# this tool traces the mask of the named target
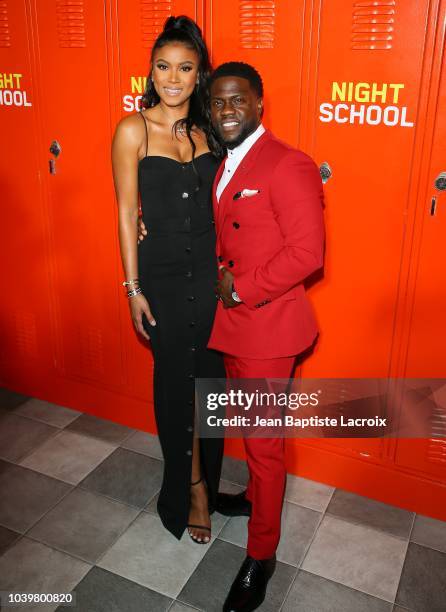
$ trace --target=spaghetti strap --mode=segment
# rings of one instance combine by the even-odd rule
[[[139,111],[139,113],[141,116],[143,120],[145,126],[146,136],[146,156],[147,158],[148,150],[148,136],[147,121],[142,112],[143,111]]]

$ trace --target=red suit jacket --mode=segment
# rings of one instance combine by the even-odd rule
[[[270,131],[266,130],[250,149],[221,195],[219,204],[216,198],[216,188],[224,168],[224,160],[217,173],[213,188],[214,215],[217,235],[217,255],[220,265],[226,266],[233,274],[235,288],[243,303],[234,309],[224,309],[222,303],[218,303],[214,324],[208,346],[228,354],[246,358],[265,359],[296,355],[311,345],[317,334],[317,325],[303,285],[304,279],[323,265],[324,233],[322,201],[323,197],[322,184],[318,168],[310,157],[277,139]],[[260,191],[251,197],[236,197],[244,189]]]

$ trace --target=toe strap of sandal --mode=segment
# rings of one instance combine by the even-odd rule
[[[204,530],[211,532],[211,528],[201,525],[189,524],[186,526],[189,528],[194,528]]]

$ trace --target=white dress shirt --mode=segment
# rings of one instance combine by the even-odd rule
[[[219,202],[221,194],[232,178],[239,165],[254,144],[265,131],[265,129],[261,123],[255,131],[251,134],[238,146],[232,149],[227,149],[227,157],[222,175],[216,189],[216,193],[217,201]]]

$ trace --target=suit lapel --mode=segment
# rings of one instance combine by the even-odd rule
[[[224,168],[227,157],[225,157],[222,161],[218,169],[214,179],[212,190],[212,200],[213,204],[214,218],[217,228],[219,227],[219,224],[221,212],[221,207],[217,199],[216,192],[218,184],[223,173]]]
[[[224,226],[226,214],[233,200],[234,193],[234,185],[239,184],[243,177],[247,175],[254,164],[258,154],[264,144],[273,136],[269,130],[265,131],[252,146],[237,168],[234,174],[222,193],[219,201],[216,205],[218,209],[217,237],[219,237]],[[224,161],[217,174],[218,179],[214,184],[213,195],[216,203],[216,187],[223,171],[224,165]]]

